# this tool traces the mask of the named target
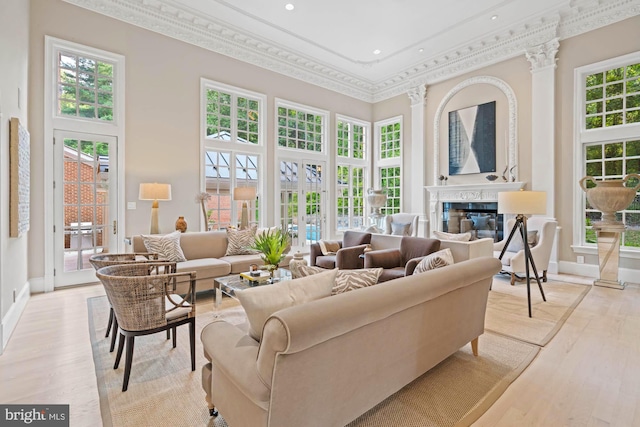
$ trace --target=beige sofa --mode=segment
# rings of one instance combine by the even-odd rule
[[[214,404],[230,426],[344,426],[430,369],[468,343],[472,343],[473,352],[477,354],[478,338],[483,332],[487,299],[493,276],[500,270],[500,262],[494,258],[478,258],[461,263],[317,300],[278,311],[266,320],[261,342],[252,339],[240,328],[221,320],[215,321],[205,327],[201,335],[206,357],[212,362],[203,367],[203,384],[210,407]]]
[[[196,271],[196,291],[212,290],[214,278],[248,271],[251,264],[263,265],[259,254],[251,255],[241,255],[225,256],[227,249],[227,236],[225,231],[209,231],[205,232],[188,232],[180,235],[180,246],[187,260],[177,263],[177,272]],[[141,235],[137,235],[132,238],[133,252],[146,252]],[[280,265],[282,267],[288,267],[292,255],[287,255]]]

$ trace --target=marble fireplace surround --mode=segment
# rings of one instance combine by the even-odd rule
[[[429,219],[429,225],[434,228],[428,232],[428,236],[433,230],[442,231],[442,211],[444,202],[498,202],[498,192],[511,191],[516,191],[524,187],[525,182],[495,182],[493,183],[471,184],[428,186],[425,187],[429,193],[429,211],[427,215]]]

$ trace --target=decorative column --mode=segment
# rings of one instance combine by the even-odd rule
[[[532,107],[531,158],[532,176],[531,189],[537,191],[545,191],[547,195],[547,216],[555,219],[555,193],[554,189],[555,177],[555,81],[556,57],[559,47],[559,39],[555,38],[547,42],[526,50],[525,55],[531,65],[532,83],[531,89],[532,97]],[[551,273],[558,273],[558,251],[559,233],[557,229],[549,267]]]
[[[555,171],[555,138],[555,82],[556,56],[559,46],[558,37],[541,45],[530,48],[525,53],[527,60],[531,63],[532,83],[532,119],[531,150],[532,182],[532,190],[547,192],[547,215],[555,218],[554,193]]]
[[[429,231],[428,226],[428,220],[425,214],[424,194],[425,176],[425,152],[424,129],[426,97],[427,85],[420,85],[409,90],[408,93],[411,103],[411,147],[410,174],[405,172],[403,177],[410,190],[405,209],[407,212],[419,214],[418,236],[428,236]]]

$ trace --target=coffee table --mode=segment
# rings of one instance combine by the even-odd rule
[[[223,293],[235,299],[237,299],[235,292],[241,290],[259,286],[265,286],[285,280],[291,280],[292,276],[290,271],[283,268],[279,268],[274,273],[274,278],[266,281],[259,282],[255,281],[255,282],[242,278],[239,274],[235,274],[219,277],[214,279],[214,305],[218,306],[221,301]]]

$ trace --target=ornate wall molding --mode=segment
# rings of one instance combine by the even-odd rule
[[[556,37],[560,40],[578,35],[640,14],[640,0],[573,0],[567,7],[536,18],[505,31],[411,66],[401,72],[380,81],[371,81],[326,64],[267,40],[258,39],[248,30],[237,28],[213,18],[199,16],[193,11],[177,5],[170,0],[63,0],[70,3],[93,11],[257,66],[368,102],[377,102],[408,92],[411,88],[424,84],[432,84],[518,56],[531,47],[541,45]]]
[[[543,44],[525,50],[525,56],[531,65],[530,69],[532,73],[551,67],[556,68],[556,63],[557,59],[556,57],[559,47],[559,38],[555,38]]]
[[[420,104],[426,105],[426,97],[427,89],[426,85],[423,84],[416,87],[410,89],[407,94],[410,99],[412,106]]]
[[[507,99],[509,112],[508,117],[508,139],[509,143],[508,154],[508,170],[517,165],[516,151],[517,141],[517,101],[513,89],[505,82],[498,78],[490,76],[478,76],[467,79],[461,82],[450,90],[441,101],[436,111],[434,118],[434,131],[433,135],[434,155],[434,183],[440,174],[439,161],[439,149],[440,123],[442,114],[448,102],[460,91],[472,85],[479,84],[487,84],[495,86],[502,91]],[[516,167],[515,175],[516,182],[518,178],[518,171]]]

